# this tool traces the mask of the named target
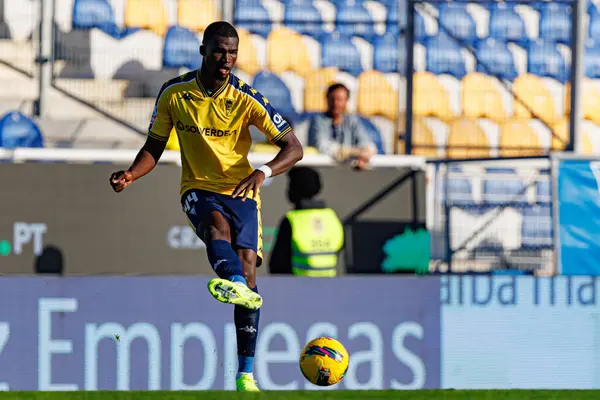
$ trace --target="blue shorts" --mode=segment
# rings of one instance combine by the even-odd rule
[[[210,220],[210,213],[217,210],[228,222],[230,226],[232,247],[236,250],[242,248],[254,250],[258,255],[257,267],[262,264],[262,225],[259,206],[257,202],[247,198],[244,203],[241,198],[235,198],[231,196],[198,189],[190,189],[184,193],[181,199],[183,210],[186,214],[190,224],[200,239],[206,243],[204,236]]]

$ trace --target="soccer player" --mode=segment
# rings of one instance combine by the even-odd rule
[[[226,22],[216,22],[209,25],[204,33],[200,53],[203,57],[201,69],[180,76],[165,83],[159,93],[149,127],[147,140],[128,170],[113,173],[109,179],[112,187],[117,193],[150,172],[160,159],[173,128],[178,136],[182,157],[181,202],[190,224],[206,245],[209,260],[218,277],[209,281],[208,290],[220,302],[233,304],[239,362],[236,383],[237,391],[258,391],[252,372],[262,299],[256,285],[256,269],[263,261],[259,189],[266,178],[284,173],[302,158],[303,150],[290,126],[261,94],[231,73],[238,55],[238,35],[234,27]],[[273,160],[257,169],[251,166],[247,157],[251,146],[250,124],[258,127],[280,150]]]

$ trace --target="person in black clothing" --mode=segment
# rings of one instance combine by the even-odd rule
[[[304,166],[292,167],[288,173],[288,198],[296,210],[305,209],[321,209],[325,208],[325,202],[314,198],[321,192],[321,181],[319,173],[315,169]],[[274,248],[273,248],[269,262],[269,272],[272,274],[292,274],[292,265],[291,261],[292,245],[292,234],[290,222],[285,216],[280,223]]]

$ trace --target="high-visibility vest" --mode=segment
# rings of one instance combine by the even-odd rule
[[[336,277],[336,268],[338,259],[337,254],[343,247],[344,239],[344,229],[334,210],[329,208],[319,209],[291,210],[286,215],[291,226],[292,238],[292,270],[295,275],[314,277]]]

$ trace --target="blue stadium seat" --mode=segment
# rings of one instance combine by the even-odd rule
[[[524,45],[527,39],[524,20],[521,17],[512,7],[506,6],[506,2],[501,5],[492,8],[490,16],[489,27],[489,36],[499,41],[504,41],[515,42]]]
[[[513,55],[508,48],[506,43],[498,41],[492,38],[489,38],[479,41],[476,47],[476,54],[477,64],[476,71],[481,72],[498,77],[502,79],[513,80],[517,77],[518,73],[515,66]]]
[[[136,28],[126,28],[122,29],[117,26],[115,20],[114,12],[112,7],[107,0],[75,0],[73,4],[73,14],[72,21],[73,29],[78,29],[85,30],[94,28],[98,28],[117,39],[123,38],[139,30]]]
[[[439,27],[438,29],[440,33],[445,33],[459,40],[462,45],[473,45],[477,39],[476,27],[475,22],[471,15],[467,12],[465,4],[457,3],[443,3],[439,8]]]
[[[294,2],[289,4],[285,7],[284,20],[284,25],[297,31],[297,32],[319,38],[323,33],[323,22],[321,14],[312,3],[304,2]]]
[[[586,50],[584,58],[584,64],[585,74],[588,78],[595,79],[600,78],[600,43],[591,43],[590,45],[586,46]]]
[[[426,43],[426,48],[427,52],[426,57],[427,70],[435,74],[449,74],[461,79],[466,73],[465,61],[461,52],[461,46],[454,40],[443,33],[437,36],[429,38]]]
[[[536,202],[546,203],[551,201],[551,183],[549,178],[536,182]]]
[[[186,67],[192,70],[200,68],[201,62],[201,57],[199,53],[200,42],[196,35],[188,29],[180,27],[171,27],[168,31],[165,38],[163,53],[163,66],[169,68],[175,68]]]
[[[272,26],[269,14],[264,6],[260,2],[259,0],[241,0],[236,3],[234,17],[236,26],[243,28],[251,32],[262,36],[266,38],[270,31]]]
[[[373,143],[376,147],[379,154],[385,154],[385,152],[382,139],[381,134],[379,130],[368,118],[360,117],[360,119],[366,132]]]
[[[14,112],[6,113],[0,120],[0,148],[14,148],[21,147],[40,148],[44,147],[44,142],[42,134],[36,123],[31,119],[20,112]]]
[[[566,62],[554,43],[540,41],[530,42],[528,50],[528,72],[543,77],[550,77],[555,79],[562,83],[566,82],[568,78],[568,72]]]
[[[446,181],[443,178],[440,182],[440,193],[443,199],[444,198],[446,189],[445,186],[447,181],[448,185],[447,189],[448,193],[447,201],[450,205],[463,206],[473,206],[475,203],[473,199],[473,194],[471,181],[467,178],[450,178]]]
[[[337,67],[339,70],[347,72],[357,77],[363,70],[361,62],[360,54],[356,46],[352,42],[350,37],[334,32],[334,33],[323,38],[322,43],[322,67]]]
[[[269,72],[259,72],[254,78],[252,86],[268,99],[275,109],[285,118],[296,118],[297,113],[293,106],[290,91],[284,82],[277,76]]]
[[[595,9],[591,13],[590,11],[589,33],[589,37],[593,39],[596,38],[600,38],[600,12],[597,8],[593,8]]]
[[[400,72],[401,74],[405,73],[406,47],[406,42],[404,38],[400,38],[396,35],[389,33],[384,34],[386,35],[378,36],[373,40],[374,48],[374,69],[385,73]]]
[[[542,206],[537,206],[527,207],[523,209],[522,238],[522,247],[526,249],[536,249],[551,248],[553,243],[553,233],[551,207],[550,205],[544,205]]]
[[[491,205],[502,205],[508,203],[522,203],[526,202],[525,185],[523,181],[516,175],[514,170],[508,169],[501,169],[493,168],[486,171],[487,175],[483,183],[483,197],[484,203]],[[502,174],[502,177],[493,177],[494,174]]]
[[[344,7],[339,9],[336,18],[336,28],[340,33],[351,36],[358,36],[370,40],[374,35],[374,22],[371,15],[364,6],[357,4],[358,5]]]
[[[399,6],[394,2],[388,9],[388,13],[386,19],[386,32],[395,35],[405,35],[405,29],[407,24],[406,7],[404,2]],[[426,40],[428,36],[426,31],[424,17],[418,12],[416,12],[414,21],[415,27],[415,40],[419,43],[423,44]]]
[[[571,40],[571,22],[572,8],[569,4],[551,2],[543,5],[541,9],[540,30],[540,38],[542,38],[546,41],[553,41],[563,43],[569,43]]]

